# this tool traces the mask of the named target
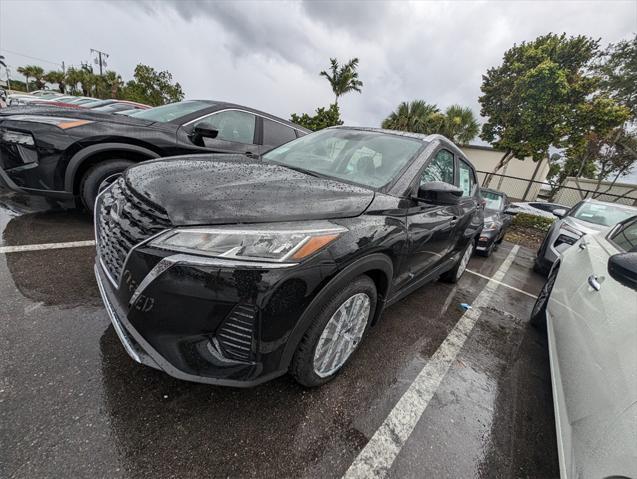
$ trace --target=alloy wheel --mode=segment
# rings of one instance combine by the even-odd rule
[[[328,377],[341,368],[357,347],[364,333],[369,318],[371,301],[369,296],[365,293],[357,293],[347,299],[335,312],[327,323],[319,339],[315,349],[313,361],[314,371],[320,378]]]

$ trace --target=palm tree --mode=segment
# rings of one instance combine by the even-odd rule
[[[447,108],[441,133],[453,141],[457,144],[467,144],[476,137],[479,132],[479,125],[471,109],[463,106],[455,104]]]
[[[120,75],[113,71],[109,70],[102,75],[98,79],[100,86],[99,90],[103,93],[102,94],[110,98],[117,98],[119,90],[123,87],[124,83]]]
[[[336,58],[331,58],[330,74],[325,71],[320,71],[320,76],[324,76],[329,81],[335,96],[335,104],[338,104],[338,98],[348,92],[353,91],[361,92],[361,87],[363,86],[363,82],[358,79],[358,74],[356,70],[359,62],[358,58],[354,58],[340,67]]]
[[[410,102],[402,102],[395,111],[390,114],[382,123],[382,128],[427,134],[431,133],[436,129],[435,125],[440,122],[440,112],[436,105],[430,104],[423,100],[414,100]]]
[[[35,81],[37,89],[42,89],[45,83],[43,80],[44,74],[44,69],[36,65],[28,65],[16,68],[19,73],[25,76],[26,80],[27,92],[29,88],[29,78],[33,78]]]
[[[65,89],[66,81],[64,72],[60,71],[50,71],[43,76],[44,80],[48,83],[53,84],[57,84],[60,92],[65,94]]]

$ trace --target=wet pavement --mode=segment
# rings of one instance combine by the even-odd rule
[[[92,271],[94,247],[73,248],[0,254],[0,478],[76,477],[153,478],[186,477],[341,477],[461,317],[460,303],[472,303],[488,280],[467,272],[458,284],[430,283],[387,310],[382,321],[372,329],[354,358],[340,376],[320,389],[306,390],[286,376],[253,389],[233,389],[183,382],[133,362],[123,349],[102,306]],[[527,324],[533,298],[499,285],[389,471],[389,478],[450,477],[550,478],[559,476],[546,339]],[[93,239],[91,220],[87,216],[37,199],[33,200],[0,191],[0,247]],[[531,271],[533,252],[521,247],[502,282],[535,295],[544,281]],[[488,259],[473,257],[469,270],[491,277],[503,262],[513,245],[505,243]]]

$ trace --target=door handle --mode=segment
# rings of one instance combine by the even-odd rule
[[[600,291],[601,288],[601,284],[600,284],[596,275],[592,275],[588,277],[588,284],[596,291]]]

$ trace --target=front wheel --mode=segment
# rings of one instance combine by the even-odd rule
[[[458,261],[452,269],[446,272],[440,276],[440,279],[445,282],[451,283],[455,283],[459,281],[465,271],[469,261],[473,253],[475,244],[473,238],[466,247]]]
[[[80,197],[84,206],[92,213],[97,196],[106,183],[116,180],[121,174],[125,170],[134,163],[132,161],[112,159],[98,163],[90,168],[84,175],[80,184]]]
[[[363,275],[345,284],[338,284],[331,287],[334,294],[328,295],[318,307],[319,312],[313,323],[303,337],[293,358],[290,372],[297,382],[307,387],[319,386],[334,378],[350,359],[358,347],[373,317],[377,301],[377,292],[374,282],[367,276]]]

